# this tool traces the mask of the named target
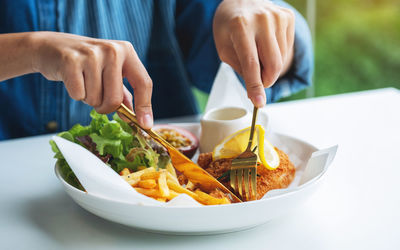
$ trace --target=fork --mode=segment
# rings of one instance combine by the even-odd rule
[[[252,144],[254,135],[256,119],[257,119],[258,108],[254,106],[253,112],[252,121],[249,140],[246,150],[237,157],[233,159],[230,171],[230,184],[233,189],[238,192],[243,200],[251,200],[257,198],[257,188],[256,177],[257,173],[256,169],[257,161],[257,156],[254,152],[256,148],[251,149]],[[244,192],[243,192],[243,182],[244,184]],[[249,182],[251,178],[251,183]]]
[[[167,149],[169,153],[173,167],[187,177],[187,179],[194,183],[197,183],[203,190],[211,192],[216,189],[218,189],[229,195],[229,198],[234,202],[242,202],[240,199],[221,183],[212,176],[209,173],[185,156],[178,150],[165,140],[158,134],[151,129],[144,129],[138,122],[135,114],[130,110],[123,104],[121,104],[117,111],[118,112],[126,117],[138,127],[145,131],[148,135]]]

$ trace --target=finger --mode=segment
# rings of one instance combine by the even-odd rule
[[[280,75],[281,76],[287,73],[287,72],[291,67],[293,62],[294,48],[294,24],[292,25],[289,24],[287,31],[287,53],[285,59],[284,58],[282,69]]]
[[[105,114],[113,112],[118,108],[123,101],[123,86],[122,73],[122,69],[121,65],[117,64],[107,64],[103,70],[102,78],[103,92],[103,97],[101,106],[96,107],[96,111],[100,113],[105,113]]]
[[[101,106],[103,98],[102,74],[102,65],[98,65],[98,64],[93,62],[89,62],[85,65],[84,74],[84,83],[85,87],[86,95],[84,102],[93,107],[97,107]]]
[[[82,70],[80,67],[75,66],[73,67],[67,67],[65,71],[64,71],[62,75],[62,79],[69,95],[72,99],[80,101],[85,99],[86,95],[86,93],[84,83],[84,78]]]
[[[232,46],[228,47],[230,48],[226,48],[222,50],[219,54],[221,60],[229,65],[240,75],[242,75],[242,71],[238,57],[236,53],[236,52]]]
[[[293,11],[289,9],[285,8],[280,8],[285,14],[286,12],[287,20],[287,26],[286,30],[287,46],[289,52],[291,48],[292,49],[294,43],[295,29],[295,15]]]
[[[257,42],[259,55],[259,58],[262,64],[262,81],[265,88],[271,87],[275,83],[279,76],[282,69],[282,59],[280,49],[274,32],[271,32],[271,30],[265,29],[265,32],[261,33],[257,38]]]
[[[246,28],[245,21],[239,21],[239,24],[232,34],[231,37],[232,43],[240,63],[243,77],[246,85],[248,96],[252,101],[255,106],[259,107],[263,107],[266,101],[265,92],[262,82],[260,70],[260,67],[255,39],[246,32]]]
[[[287,31],[287,35],[286,33],[287,39],[287,48],[289,52],[292,52],[293,50],[295,35],[295,16],[293,12],[291,11],[289,12],[290,18],[288,24]]]
[[[124,103],[128,108],[129,109],[133,111],[133,107],[132,100],[133,100],[132,95],[128,89],[127,89],[124,84],[123,89],[123,105]],[[126,122],[129,123],[131,123],[131,121],[124,115],[118,112],[117,112],[120,118]]]
[[[282,59],[285,60],[287,56],[287,43],[288,45],[287,36],[288,20],[285,12],[278,11],[280,12],[275,13],[275,17],[277,24],[277,28],[275,31],[275,35],[279,48]]]
[[[127,56],[123,67],[123,71],[124,75],[128,80],[133,89],[134,94],[135,110],[140,125],[149,130],[153,125],[153,117],[151,101],[152,91],[152,81],[145,68],[141,62],[133,48],[131,47]]]
[[[129,90],[125,87],[125,84],[123,87],[123,105],[124,103],[126,107],[127,106],[130,110],[133,110],[133,100],[132,95]]]

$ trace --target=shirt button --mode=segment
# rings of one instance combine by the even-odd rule
[[[56,132],[58,127],[58,123],[55,121],[51,121],[47,123],[46,126],[46,130],[49,132]]]

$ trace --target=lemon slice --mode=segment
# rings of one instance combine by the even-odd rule
[[[279,156],[274,147],[267,139],[262,140],[265,143],[259,143],[259,149],[259,154],[258,154],[260,161],[262,164],[264,166],[268,169],[273,170],[277,168],[280,164],[280,161]],[[262,153],[260,153],[260,152],[264,152]]]
[[[247,146],[250,133],[250,127],[237,131],[237,132],[227,137],[219,144],[214,148],[213,153],[213,159],[229,158],[233,158],[244,152]],[[255,152],[258,156],[258,162],[261,162],[262,165],[271,170],[276,169],[280,163],[278,154],[271,143],[265,138],[265,132],[264,128],[260,125],[255,125],[255,132],[252,145],[252,150],[256,145],[257,148]]]

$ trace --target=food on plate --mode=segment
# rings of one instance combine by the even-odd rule
[[[106,115],[97,114],[94,110],[90,114],[92,118],[90,125],[84,126],[78,124],[74,126],[68,131],[60,133],[59,136],[83,146],[94,154],[115,171],[121,175],[136,191],[159,201],[166,202],[183,193],[188,195],[200,203],[206,205],[211,205],[226,204],[230,203],[228,196],[221,191],[217,189],[207,193],[198,186],[190,182],[181,173],[177,173],[172,165],[167,151],[146,135],[142,131],[132,124],[124,122],[116,113],[110,121]],[[59,166],[62,177],[70,184],[79,189],[84,190],[78,180],[61,153],[54,141],[50,141],[53,150]],[[198,145],[198,139],[192,134],[183,130],[172,127],[177,134],[173,133],[170,126],[168,128],[168,140],[178,143],[182,140],[181,135],[185,135],[184,139],[190,137],[191,143],[184,141],[181,146],[190,146],[190,150],[197,149]],[[174,140],[174,136],[179,137]]]
[[[256,153],[258,154],[257,175],[257,199],[261,199],[268,191],[275,189],[286,188],[293,181],[295,174],[295,168],[293,164],[285,153],[277,148],[272,146],[264,136],[264,129],[259,124],[256,127],[254,142],[253,140],[254,146],[257,146]],[[218,179],[223,184],[231,190],[229,176],[232,159],[234,158],[244,151],[247,146],[249,135],[249,128],[237,132],[223,140],[220,144],[216,146],[213,152],[200,154],[198,160],[198,164],[214,177]]]
[[[186,156],[190,159],[192,158],[196,151],[199,146],[199,142],[198,138],[189,131],[179,127],[165,124],[160,125],[156,125],[152,128],[164,139]]]
[[[221,191],[215,190],[209,194],[202,191],[188,180],[185,185],[181,185],[176,174],[175,170],[172,166],[165,169],[156,170],[153,166],[136,172],[132,172],[126,168],[121,171],[120,175],[138,192],[162,202],[167,202],[181,194],[187,194],[195,200],[204,205],[212,205],[229,204],[230,200]]]
[[[93,110],[90,114],[92,120],[88,126],[83,126],[79,124],[74,125],[70,130],[60,133],[59,136],[81,145],[90,151],[98,157],[105,163],[118,173],[123,169],[126,168],[136,171],[144,167],[164,168],[168,162],[169,158],[168,155],[161,155],[156,150],[151,147],[149,142],[142,133],[142,131],[131,125],[125,122],[116,114],[113,116],[113,120],[110,121],[106,115],[99,114]],[[83,189],[61,153],[58,149],[54,141],[50,141],[53,150],[63,177],[68,183],[82,190]]]
[[[247,146],[250,134],[250,127],[240,130],[233,134],[228,136],[219,144],[215,147],[212,153],[214,159],[229,158],[233,158],[244,152]],[[279,156],[277,152],[269,141],[265,139],[265,132],[264,128],[260,125],[255,125],[255,131],[253,141],[251,148],[256,148],[254,152],[258,155],[258,162],[259,162],[268,169],[273,170],[277,168],[280,164],[279,160]]]
[[[69,131],[61,132],[59,136],[81,145],[93,153],[116,172],[138,192],[162,202],[167,202],[181,194],[186,194],[203,205],[231,204],[230,196],[219,189],[205,191],[201,189],[199,185],[192,182],[180,172],[175,170],[168,153],[163,147],[149,137],[140,129],[133,124],[128,124],[115,113],[112,121],[105,115],[98,114],[93,109],[91,113],[92,121],[88,126],[74,125]],[[262,198],[269,190],[287,187],[294,180],[295,168],[284,152],[274,147],[265,139],[263,126],[257,125],[253,142],[253,147],[258,156],[257,171],[257,199]],[[249,128],[239,131],[229,136],[216,146],[213,152],[201,154],[198,159],[198,164],[204,169],[228,188],[230,190],[229,175],[232,159],[245,150],[249,136]],[[193,156],[199,145],[198,139],[191,133],[178,127],[169,125],[160,125],[153,128],[168,141],[183,152],[189,157]],[[61,175],[67,182],[79,189],[84,190],[53,140],[50,142],[59,166]]]

